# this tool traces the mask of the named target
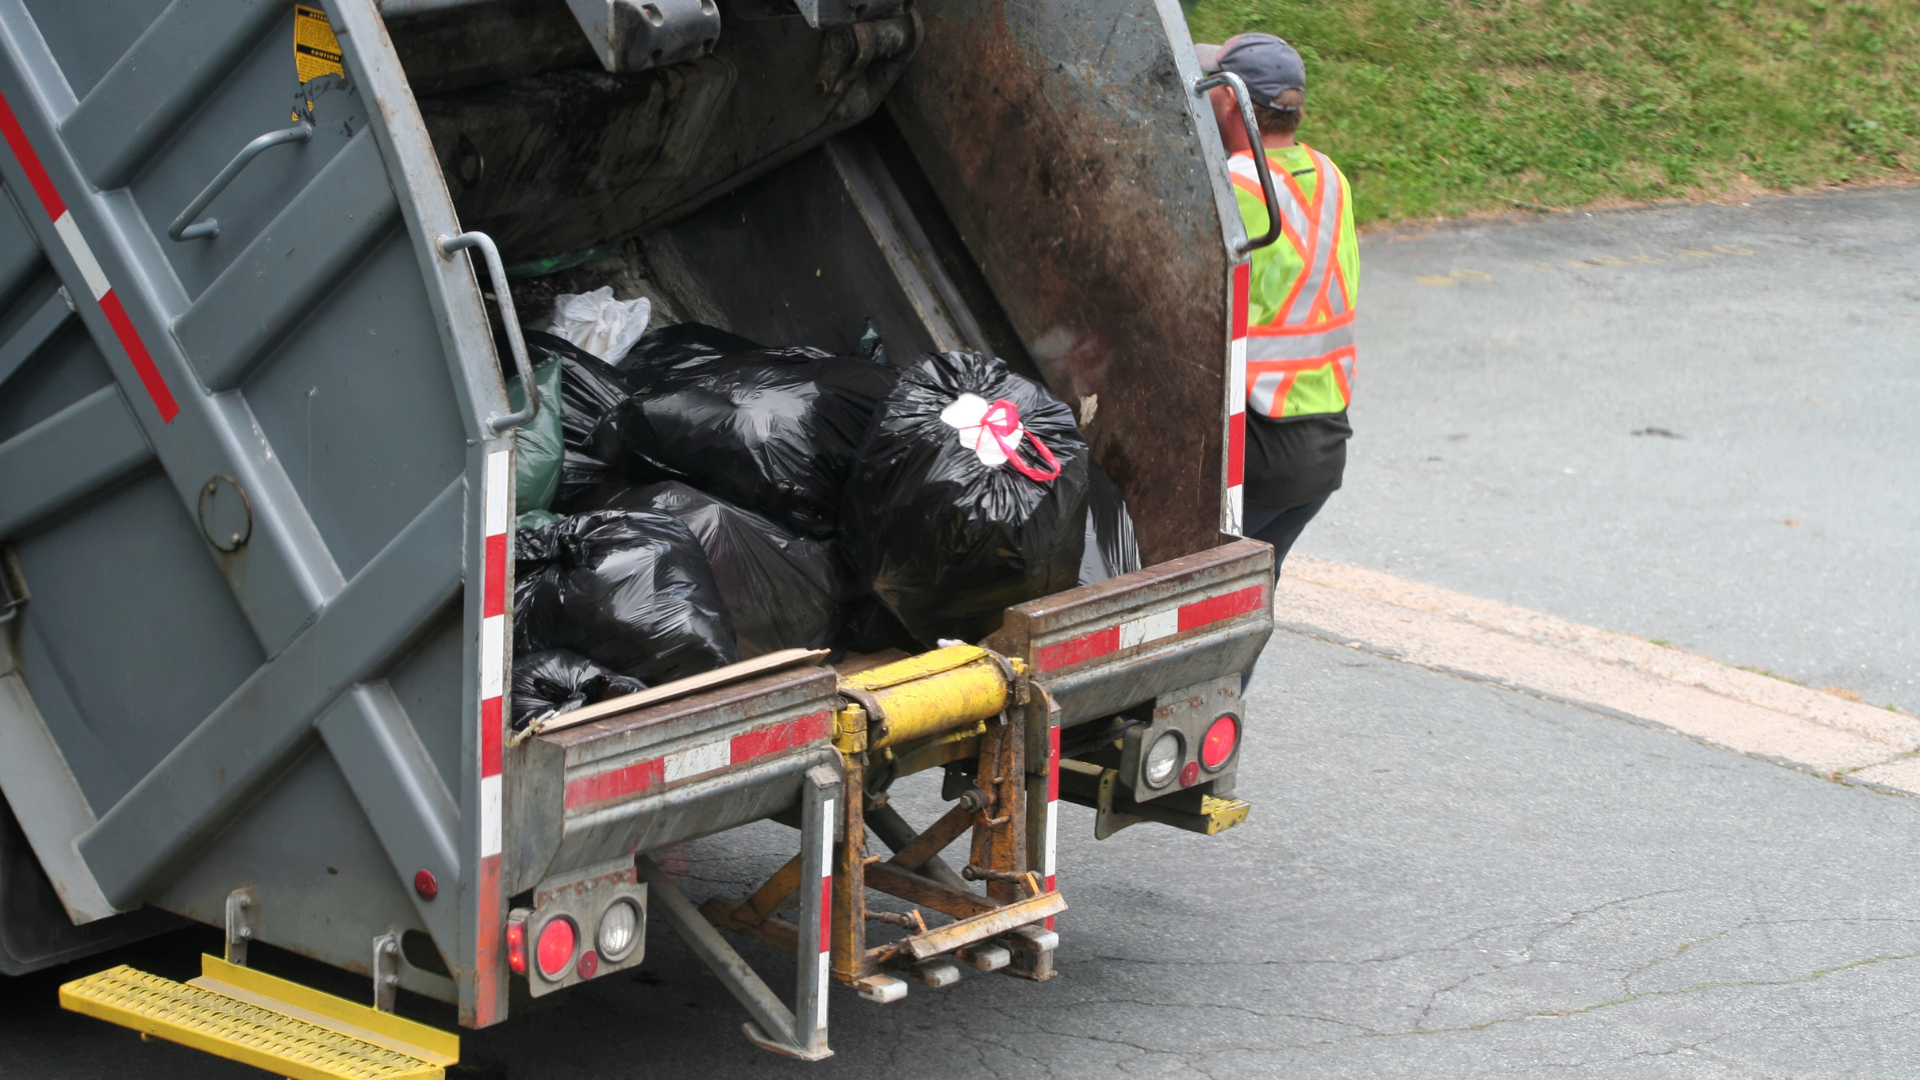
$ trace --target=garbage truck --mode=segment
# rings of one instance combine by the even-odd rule
[[[1233,776],[1261,726],[1240,695],[1271,628],[1272,550],[1239,533],[1247,250],[1207,90],[1234,80],[1198,71],[1178,0],[0,0],[0,864],[0,973],[81,961],[190,920],[224,929],[226,948],[187,983],[107,965],[60,988],[64,1007],[291,1076],[438,1076],[458,1061],[458,1037],[396,1015],[399,990],[454,1004],[462,1027],[498,1025],[521,1003],[646,963],[647,919],[660,916],[740,1002],[748,1039],[796,1059],[824,1058],[831,986],[879,1005],[971,970],[1045,980],[1070,917],[1071,885],[1054,874],[1060,800],[1094,808],[1097,838],[1131,826],[1214,834],[1247,818]],[[946,349],[992,354],[1069,405],[1094,457],[1131,507],[1142,568],[1007,606],[986,638],[871,654],[786,649],[511,728],[516,431],[553,402],[507,392],[532,383],[521,323],[569,283],[598,280],[653,301],[656,319],[698,321],[752,338],[850,352],[876,332],[894,363]],[[790,827],[792,858],[752,894],[692,900],[651,854],[768,820]],[[261,969],[257,941],[370,979],[363,1002],[334,997]],[[886,799],[896,779],[939,768],[945,813],[913,823]],[[792,984],[772,987],[734,947],[750,938],[795,957]]]

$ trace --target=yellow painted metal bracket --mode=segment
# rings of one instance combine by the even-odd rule
[[[63,985],[59,992],[61,1007],[297,1080],[443,1080],[447,1067],[458,1062],[458,1036],[205,955],[201,977],[183,984],[122,965]]]
[[[953,645],[842,678],[842,693],[865,710],[870,724],[866,748],[871,750],[898,745],[972,725],[1000,713],[1009,705],[1014,689],[1008,676],[1024,669],[1019,660],[1005,661],[988,651],[971,645]],[[1011,673],[1002,663],[1014,665]]]

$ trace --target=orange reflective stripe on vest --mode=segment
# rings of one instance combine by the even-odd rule
[[[1300,256],[1304,270],[1292,281],[1272,323],[1249,326],[1246,348],[1248,408],[1270,417],[1285,417],[1288,396],[1302,373],[1331,368],[1342,408],[1350,401],[1355,359],[1352,325],[1354,317],[1338,255],[1344,211],[1344,194],[1338,175],[1327,157],[1305,146],[1319,174],[1311,200],[1294,177],[1282,168],[1273,168],[1285,239]],[[1231,179],[1237,187],[1256,196],[1262,195],[1251,156],[1234,155]]]

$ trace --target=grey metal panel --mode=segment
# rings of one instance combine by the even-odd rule
[[[160,238],[157,249],[189,298],[197,295],[220,274],[367,124],[367,107],[358,90],[345,89],[338,78],[319,78],[303,88],[298,81],[292,45],[293,5],[277,4],[278,21],[233,63],[218,92],[207,96],[152,153],[126,186],[152,235]],[[252,161],[204,212],[219,222],[217,237],[180,242],[164,239],[171,222],[251,139],[292,126],[292,109],[311,99],[314,131],[310,141],[271,148]]]
[[[76,926],[40,866],[41,858],[18,827],[15,816],[0,804],[0,910],[7,914],[0,922],[0,975],[21,975],[85,957],[180,925],[179,920],[158,911],[147,910]]]
[[[123,186],[153,149],[172,134],[183,115],[197,107],[269,28],[285,16],[284,4],[273,0],[173,0],[64,121],[61,131],[83,171],[101,190]]]
[[[20,540],[14,547],[32,596],[18,618],[23,634],[22,668],[27,683],[93,807],[99,811],[114,804],[144,772],[159,760],[260,663],[261,653],[212,565],[204,558],[198,528],[172,496],[163,477],[151,471],[132,483],[85,504],[54,527]]]
[[[887,102],[908,142],[1051,388],[1070,403],[1097,394],[1099,412],[1087,432],[1098,459],[1140,513],[1135,522],[1144,562],[1160,562],[1217,544],[1222,502],[1230,282],[1227,242],[1242,234],[1211,112],[1188,88],[1199,74],[1177,0],[929,0],[919,6],[926,40]]]
[[[76,97],[85,95],[138,38],[164,8],[168,0],[93,0],[83,3],[72,0],[25,0],[25,4]]]
[[[174,323],[174,333],[207,387],[217,392],[237,386],[266,351],[309,314],[318,298],[335,286],[349,267],[397,222],[398,209],[371,133],[363,129]]]
[[[386,680],[406,714],[413,719],[417,734],[429,757],[450,791],[457,790],[462,773],[461,736],[468,725],[459,722],[462,706],[460,694],[465,645],[461,612],[449,609],[422,635],[419,643],[387,672]]]
[[[390,929],[426,929],[394,876],[386,856],[335,762],[326,753],[308,753],[207,848],[195,864],[153,898],[154,905],[205,923],[221,924],[226,894],[242,883],[253,886],[259,903],[249,914],[256,920],[257,939],[368,977],[372,938]],[[417,981],[411,987],[445,999],[447,990]],[[445,890],[438,901],[452,907],[452,890]]]
[[[482,425],[489,412],[506,412],[504,387],[482,299],[469,260],[442,256],[437,238],[461,232],[419,110],[407,89],[406,78],[372,0],[336,0],[328,6],[353,82],[381,106],[373,125],[393,188],[400,197],[402,219],[439,333],[439,354],[446,361],[468,448],[465,466],[474,496],[462,543],[463,565],[478,570],[484,563],[486,536],[479,500],[489,454],[513,449],[511,434],[496,434]],[[476,1027],[505,1020],[508,974],[504,950],[497,948],[499,928],[481,920],[501,915],[504,896],[476,870],[482,865],[481,717],[479,685],[483,589],[468,588],[462,603],[461,709],[440,721],[459,726],[462,768],[457,790],[461,814],[461,864],[468,874],[453,900],[460,905],[461,938],[438,943],[451,965],[458,988],[460,1023]],[[511,487],[505,493],[511,514]]]
[[[73,317],[75,310],[71,298],[63,289],[55,288],[38,299],[30,298],[31,310],[19,313],[18,326],[7,326],[6,322],[14,322],[12,311],[6,320],[0,322],[0,387],[4,384]]]
[[[39,245],[16,207],[10,190],[0,183],[0,304],[9,301],[26,280],[43,265]]]
[[[437,882],[454,883],[460,879],[457,840],[459,821],[457,805],[430,759],[400,703],[384,680],[354,687],[318,718],[316,725],[388,855],[397,881],[411,882],[419,871],[429,871]],[[455,905],[420,896],[416,890],[409,892],[423,922],[431,925],[437,940],[457,941]]]
[[[55,740],[88,805],[88,828],[92,822],[96,807],[107,806],[138,779],[138,769],[123,764],[114,753],[110,739],[89,725],[69,689],[70,672],[64,669],[61,658],[49,648],[34,618],[21,619],[16,631],[17,655],[20,672],[44,725]],[[50,819],[34,822],[35,831],[56,830],[70,824],[61,808],[55,807]],[[38,813],[38,807],[22,805],[23,812]],[[71,845],[75,836],[69,836],[64,842]]]
[[[268,651],[278,650],[343,581],[285,474],[240,397],[209,398],[194,392],[197,381],[164,327],[186,303],[156,241],[125,192],[92,193],[57,137],[57,122],[77,104],[19,0],[0,0],[0,87],[65,204],[65,209],[181,412],[164,423],[99,301],[39,201],[20,207],[55,270],[77,301],[84,332],[63,334],[0,395],[0,440],[107,381],[120,381],[182,504],[193,506],[204,483],[215,475],[229,475],[246,491],[253,510],[253,537],[240,551],[220,557],[219,568]],[[32,193],[19,164],[11,153],[0,155],[0,171],[15,191]],[[87,353],[86,363],[60,357],[66,351]],[[55,392],[72,395],[54,403],[43,400]],[[69,336],[83,347],[67,350]],[[88,384],[74,393],[76,379]]]
[[[0,86],[180,411],[163,423],[92,293],[79,291],[81,327],[57,335],[0,396],[0,440],[111,381],[120,382],[164,468],[133,487],[190,515],[201,486],[216,473],[238,480],[254,509],[254,536],[237,553],[213,554],[190,523],[168,566],[148,566],[148,574],[231,605],[221,573],[258,639],[216,642],[249,671],[264,654],[352,661],[357,649],[397,655],[419,622],[441,625],[423,591],[447,602],[460,587],[460,566],[481,564],[479,507],[468,508],[458,476],[512,443],[481,428],[482,415],[507,410],[484,308],[467,260],[441,257],[434,238],[458,229],[418,116],[379,20],[365,0],[328,4],[354,83],[382,105],[373,122],[386,177],[399,188],[412,276],[381,275],[371,302],[336,302],[343,289],[316,303],[305,323],[322,363],[300,387],[299,337],[283,346],[245,392],[207,396],[169,329],[196,293],[246,247],[368,121],[358,95],[331,80],[315,98],[321,128],[311,143],[256,162],[212,205],[222,236],[190,247],[155,237],[244,140],[285,123],[294,99],[290,20],[268,30],[201,105],[185,111],[129,189],[94,191],[58,135],[58,126],[155,13],[114,24],[128,34],[98,33],[84,24],[111,0],[71,13],[36,3],[65,73],[22,0],[0,0]],[[304,778],[312,769],[297,765],[283,788],[262,792],[245,768],[195,778],[171,823],[198,837],[232,824],[198,864],[172,863],[213,899],[263,870],[249,859],[225,862],[226,839],[254,835],[263,809],[329,833],[357,827]],[[456,646],[425,654],[415,678],[455,684],[455,707],[421,718],[433,733],[422,745],[456,746],[462,848],[477,848],[477,594],[469,594],[452,633]],[[99,710],[75,690],[112,665],[73,649],[69,635],[44,635],[28,620],[27,679],[69,758],[107,749],[86,726]],[[304,501],[317,487],[354,567],[364,563],[434,495],[444,529],[410,547],[412,563],[356,601]],[[80,287],[79,269],[37,201],[22,214],[62,280]],[[435,928],[438,946],[464,975],[466,1016],[474,1017],[471,918],[449,938],[444,917]],[[286,880],[315,873],[323,844],[275,846],[267,871]],[[105,637],[141,620],[110,621],[98,605],[69,595],[56,602],[74,623]],[[262,763],[245,738],[285,734],[270,724],[234,724],[227,745],[249,769]],[[123,788],[105,760],[73,764],[77,779],[103,789],[102,808]],[[449,879],[439,903],[474,914],[474,885]],[[195,798],[216,788],[238,820],[209,822]],[[295,477],[268,436],[269,420],[285,442],[308,450]],[[165,655],[151,640],[121,632],[140,664]],[[310,421],[295,415],[301,394],[342,411]],[[326,956],[351,967],[365,962],[367,937]],[[343,649],[302,646],[328,627],[353,640]],[[392,899],[402,899],[389,857],[380,854],[378,877]],[[25,177],[11,154],[0,154],[0,173],[18,191]],[[318,940],[348,929],[343,919],[311,931]],[[216,923],[221,914],[189,903],[182,908]],[[278,669],[287,684],[303,680],[290,663]],[[350,399],[363,387],[386,396],[379,401]],[[504,1017],[504,994],[485,1022]],[[357,622],[336,617],[358,605]],[[121,808],[138,817],[138,799]]]
[[[30,356],[24,365],[13,373],[0,396],[0,444],[14,437],[100,389],[115,383],[109,368],[91,338],[70,321]],[[30,288],[24,300],[37,306],[54,294],[54,280],[50,275]]]
[[[0,634],[0,787],[7,799],[32,810],[26,817],[14,814],[71,923],[84,924],[115,914],[73,846],[73,840],[95,823],[92,808],[28,690],[15,658],[17,638]]]
[[[0,445],[0,537],[15,536],[31,527],[35,522],[135,470],[151,459],[152,452],[116,386],[102,389]]]
[[[352,576],[465,468],[466,442],[432,316],[406,234],[396,230],[315,309],[312,318],[255,372],[243,390],[249,404],[343,575]]]
[[[457,480],[326,606],[317,619],[279,654],[260,667],[135,786],[78,844],[109,900],[122,908],[138,902],[168,871],[176,869],[287,768],[312,741],[312,721],[348,687],[371,676],[403,650],[411,637],[460,590],[458,567],[447,558],[463,528],[465,483]]]

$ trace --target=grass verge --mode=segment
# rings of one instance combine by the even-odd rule
[[[1920,5],[1910,0],[1585,0],[1198,0],[1187,7],[1195,41],[1216,41],[1247,29],[1276,33],[1297,45],[1308,63],[1308,113],[1301,136],[1333,157],[1350,175],[1360,221],[1457,215],[1524,204],[1557,207],[1676,198],[1709,198],[1912,177],[1920,166]]]

